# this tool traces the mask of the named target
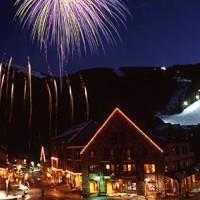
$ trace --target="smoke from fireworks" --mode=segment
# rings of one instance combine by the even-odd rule
[[[27,27],[31,31],[32,39],[38,41],[40,48],[46,50],[46,46],[55,46],[58,54],[60,70],[60,74],[62,75],[64,63],[69,57],[75,55],[73,54],[81,56],[82,50],[85,54],[88,50],[92,53],[97,52],[101,47],[104,51],[103,37],[108,44],[115,44],[115,39],[120,37],[117,29],[120,24],[125,25],[126,19],[129,12],[124,0],[15,0],[15,4],[18,8],[16,15],[23,27]]]

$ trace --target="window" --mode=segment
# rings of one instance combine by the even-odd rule
[[[94,151],[90,151],[90,158],[93,159],[94,159]]]
[[[174,154],[176,153],[176,149],[174,145],[172,148],[173,155]]]
[[[111,159],[114,159],[114,149],[111,149],[110,152]]]
[[[128,191],[136,191],[137,187],[136,189],[136,183],[134,182],[128,181],[127,187]]]
[[[168,165],[165,165],[165,172],[168,172]]]
[[[113,164],[111,164],[110,168],[112,169],[110,170],[113,174],[115,171],[115,165]]]
[[[89,167],[89,172],[94,172],[97,167],[97,165],[91,164],[93,165],[89,165],[89,166],[88,169]]]
[[[156,182],[152,181],[153,182],[147,182],[147,190],[150,192],[155,192],[156,190]]]
[[[74,155],[74,159],[80,159],[80,155],[79,151],[76,151]]]
[[[136,168],[134,164],[123,164],[122,166],[122,170],[124,175],[132,175],[134,172],[135,174]]]
[[[116,169],[115,173],[118,174],[120,174],[120,168],[121,168],[119,164],[116,164]]]
[[[127,149],[127,160],[131,160],[131,150],[129,149]]]
[[[115,190],[119,190],[120,189],[120,185],[119,182],[115,181],[117,182],[113,182],[112,185],[112,189]]]
[[[144,164],[144,173],[148,174],[153,173],[155,173],[155,165],[153,164]]]
[[[127,165],[125,164],[123,164],[123,172],[126,173],[127,171]]]
[[[132,167],[131,164],[128,164],[127,166],[128,172],[131,172],[132,171]]]

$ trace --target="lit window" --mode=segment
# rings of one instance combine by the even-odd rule
[[[94,171],[97,166],[98,165],[89,165],[89,171],[92,172]]]
[[[151,173],[155,173],[155,165],[153,164],[144,164],[144,173],[148,173],[147,174]]]
[[[128,172],[131,172],[132,171],[132,167],[131,164],[126,165],[128,166]]]
[[[138,188],[136,188],[136,183],[134,182],[128,181],[127,187],[128,191],[134,191]]]
[[[169,166],[165,165],[165,172],[168,172],[168,167]]]
[[[123,172],[127,172],[127,165],[125,164],[123,164]]]
[[[112,187],[113,190],[119,190],[120,189],[120,185],[119,182],[113,182]]]
[[[110,164],[106,164],[105,167],[108,171],[110,168]]]

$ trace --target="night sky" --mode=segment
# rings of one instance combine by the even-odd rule
[[[116,68],[124,66],[170,66],[174,64],[190,64],[200,62],[200,0],[126,0],[133,17],[129,17],[127,23],[127,28],[121,27],[119,31],[123,42],[119,41],[117,47],[106,46],[106,53],[100,51],[98,55],[89,55],[79,58],[74,57],[73,60],[70,60],[66,68],[68,72],[74,72],[80,70],[97,67],[111,67]],[[30,39],[30,35],[25,30],[21,31],[19,24],[13,21],[13,17],[16,10],[13,8],[14,0],[1,0],[0,13],[0,25],[1,29],[0,34],[0,60],[6,52],[7,57],[12,56],[15,64],[25,66],[27,62],[27,56],[31,56],[30,57],[34,71],[47,71],[47,66],[43,55],[36,43],[33,44]],[[53,51],[51,51],[49,57],[51,57],[50,64],[55,75],[58,71],[58,68],[56,62],[56,56]]]

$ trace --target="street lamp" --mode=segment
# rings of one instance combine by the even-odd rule
[[[188,101],[184,101],[183,104],[184,106],[188,106]]]
[[[32,167],[34,167],[34,162],[32,160],[31,163]]]
[[[6,194],[8,197],[8,191],[9,179],[6,179]]]

